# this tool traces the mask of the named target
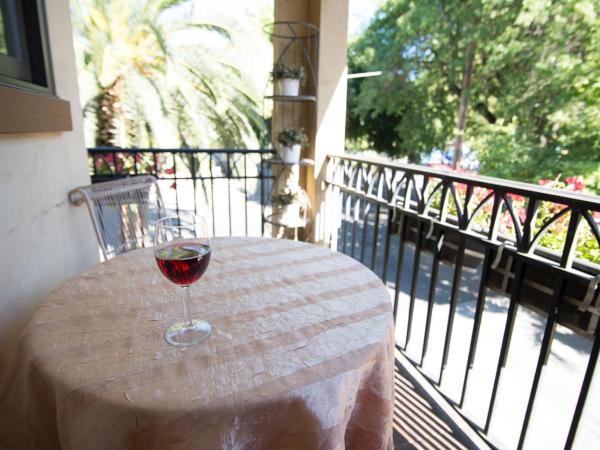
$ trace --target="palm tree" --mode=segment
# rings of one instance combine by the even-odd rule
[[[73,0],[74,27],[82,93],[88,100],[84,106],[84,112],[95,121],[95,146],[130,146],[177,145],[185,147],[206,145],[243,146],[262,132],[264,125],[259,113],[256,96],[247,91],[243,73],[232,64],[218,58],[212,48],[230,44],[231,34],[228,30],[215,24],[191,22],[189,0]]]

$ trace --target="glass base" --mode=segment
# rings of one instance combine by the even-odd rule
[[[165,332],[164,336],[167,343],[176,346],[188,346],[200,343],[207,339],[210,336],[212,328],[209,322],[201,320],[192,320],[190,324],[186,322],[177,322],[171,325]]]

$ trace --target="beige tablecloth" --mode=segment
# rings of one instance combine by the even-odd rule
[[[35,314],[24,333],[14,366],[0,389],[0,442],[10,448],[63,449],[378,449],[391,448],[392,374],[393,366],[392,321],[389,295],[376,275],[351,258],[314,245],[283,240],[244,238],[220,238],[213,241],[212,261],[203,279],[192,288],[192,316],[207,319],[213,324],[213,335],[203,344],[182,349],[167,345],[163,338],[164,329],[181,315],[180,290],[162,277],[155,264],[151,249],[139,250],[95,266],[55,290]]]

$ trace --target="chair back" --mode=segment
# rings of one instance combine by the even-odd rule
[[[163,201],[156,178],[150,175],[144,175],[97,183],[73,189],[69,193],[69,201],[76,206],[86,203],[96,233],[97,239],[105,260],[134,249],[152,246],[154,223],[160,218],[166,215]]]

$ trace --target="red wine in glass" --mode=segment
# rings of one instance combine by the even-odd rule
[[[203,276],[209,265],[211,257],[210,235],[206,220],[199,216],[184,213],[176,216],[165,217],[157,221],[155,225],[154,242],[154,254],[157,265],[163,276],[182,289],[183,320],[172,323],[165,331],[164,337],[167,343],[176,346],[186,346],[201,343],[211,335],[212,326],[207,320],[193,319],[191,310],[192,296],[190,290],[190,286],[196,283]]]
[[[164,276],[174,283],[181,286],[189,286],[199,280],[206,270],[210,261],[210,246],[197,243],[172,243],[156,250],[155,255],[156,261],[160,270]]]

